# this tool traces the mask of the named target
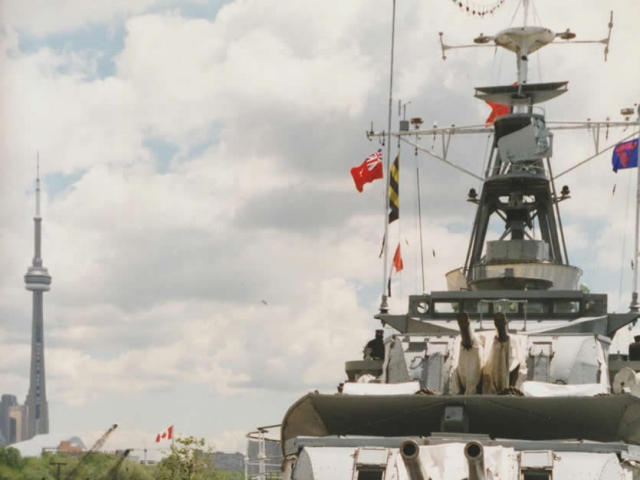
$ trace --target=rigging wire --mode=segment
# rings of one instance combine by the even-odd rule
[[[538,80],[541,84],[542,80],[542,64],[540,58],[540,50],[537,50],[535,55],[538,73]],[[535,1],[532,1],[530,4],[533,10],[534,24],[541,25],[542,23],[541,19],[535,7]]]
[[[522,0],[520,0],[515,10],[512,18],[509,24],[509,27],[511,27],[520,8],[522,4]]]
[[[401,145],[400,138],[398,138],[397,147],[397,157],[400,157],[398,176],[399,174],[398,183],[398,190],[400,190],[400,183],[402,165],[401,150]],[[401,249],[402,239],[402,220],[399,215],[397,222],[398,238],[398,246],[396,247]],[[402,298],[403,294],[403,278],[402,271],[398,272],[394,272],[400,277],[398,282],[399,286],[399,297]],[[395,256],[392,259],[391,272],[390,276],[392,278],[394,269],[393,262]],[[400,194],[398,196],[398,204],[400,209]],[[402,253],[400,256],[402,257]]]
[[[418,150],[419,149],[415,148],[414,155],[416,166],[417,195],[418,217],[419,243],[420,241],[420,262],[421,268],[422,286],[422,290],[423,294],[426,291],[425,282],[424,253],[423,240],[422,224],[421,201],[420,176],[420,172],[418,158]]]
[[[537,10],[535,7],[535,1],[531,1],[530,5],[531,5],[533,11],[534,21],[535,22],[537,22],[537,25],[541,25],[542,23],[541,19],[537,12]]]
[[[501,49],[499,53],[500,59],[499,57],[498,65],[498,69],[495,83],[497,84],[500,80],[500,79],[502,68],[504,57],[505,52]],[[498,54],[498,49],[497,45],[495,51],[494,55],[497,56]]]
[[[631,194],[631,179],[632,175],[628,175],[627,190],[627,198],[625,202],[626,206],[625,211],[625,217],[624,228],[622,234],[622,246],[621,251],[620,270],[619,289],[618,308],[622,310],[622,303],[621,305],[623,279],[625,270],[624,265],[625,258],[626,240],[626,234],[628,226],[629,201]]]
[[[493,76],[492,81],[492,83],[497,84],[499,77],[496,76],[496,60],[498,56],[498,49],[497,45],[494,49],[494,52],[490,71],[491,71]],[[500,61],[501,62],[502,61],[502,57],[501,56]],[[501,64],[499,64],[499,67],[501,67]]]
[[[538,81],[540,83],[542,83],[542,65],[540,59],[540,53],[541,52],[537,51],[535,56],[536,60],[537,71]]]
[[[500,59],[498,71],[498,78],[499,80],[501,74],[503,61],[505,52],[501,48],[500,55]],[[522,0],[520,0],[516,8],[509,24],[509,28],[510,27],[512,26],[516,16],[522,4]],[[498,47],[496,45],[496,52]]]
[[[612,144],[605,148],[600,150],[599,152],[567,169],[562,172],[555,177],[555,180],[562,176],[582,166],[588,162],[596,158],[609,150],[613,149],[618,143],[623,142],[639,134],[637,132],[633,132],[633,133],[621,139],[617,142]]]
[[[482,169],[479,173],[479,176],[483,178],[485,174],[488,163],[490,159],[489,143],[493,136],[492,132],[488,132],[485,143],[485,149],[484,158],[483,162]],[[482,185],[483,181],[480,181],[480,186]]]

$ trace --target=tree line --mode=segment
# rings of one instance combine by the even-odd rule
[[[108,477],[120,457],[114,455],[97,452],[88,456],[67,454],[59,453],[46,454],[39,457],[23,457],[17,449],[10,447],[0,448],[0,480],[242,480],[245,475],[241,472],[227,472],[219,470],[215,467],[213,449],[206,447],[205,440],[192,437],[183,437],[175,439],[167,455],[156,465],[143,465],[131,460],[124,460],[113,476]],[[73,479],[68,478],[70,473],[82,459],[83,464]]]

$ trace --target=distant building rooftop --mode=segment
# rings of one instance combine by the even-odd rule
[[[240,472],[244,472],[244,455],[241,453],[233,453],[215,452],[213,455],[213,460],[215,468],[225,471]]]
[[[54,452],[58,451],[68,453],[79,453],[87,449],[80,438],[76,436],[72,436],[64,434],[44,434],[42,435],[37,435],[31,439],[26,441],[13,444],[10,446],[19,450],[23,457],[38,457],[42,455],[43,451]]]

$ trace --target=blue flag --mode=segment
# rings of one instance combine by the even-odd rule
[[[612,160],[613,171],[617,173],[617,169],[638,168],[638,139],[634,139],[629,141],[623,142],[616,145],[613,151]]]

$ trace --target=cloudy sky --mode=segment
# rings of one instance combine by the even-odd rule
[[[359,358],[364,343],[372,337],[382,282],[382,261],[377,258],[383,229],[383,182],[367,185],[360,195],[348,172],[381,145],[363,135],[372,122],[379,130],[386,128],[391,1],[211,0],[0,0],[0,114],[0,393],[15,393],[23,402],[29,385],[30,298],[22,279],[32,258],[35,156],[40,153],[43,188],[44,261],[53,277],[52,291],[45,296],[46,365],[51,431],[78,434],[89,441],[115,421],[121,425],[110,446],[153,447],[155,433],[174,423],[177,432],[204,437],[224,451],[244,450],[243,434],[259,425],[279,423],[289,404],[309,390],[333,391],[344,378],[344,361]],[[408,103],[408,117],[421,116],[427,125],[483,124],[489,109],[473,97],[473,87],[514,82],[513,56],[491,48],[449,51],[446,62],[440,58],[438,31],[452,44],[467,43],[480,32],[488,35],[522,22],[517,0],[511,0],[494,15],[479,19],[466,14],[448,0],[398,0],[394,98]],[[581,40],[606,38],[609,10],[615,10],[609,61],[603,62],[603,45],[551,46],[531,58],[531,81],[569,81],[569,93],[545,106],[549,120],[622,120],[619,110],[639,101],[640,4],[635,0],[537,0],[530,19],[558,32],[570,27]],[[635,172],[612,173],[607,153],[561,179],[572,189],[572,199],[562,204],[570,261],[584,270],[583,282],[593,291],[608,293],[610,311],[626,311],[630,297]],[[402,312],[408,294],[421,292],[415,171],[420,167],[427,289],[445,289],[444,273],[463,264],[474,208],[465,201],[468,189],[480,183],[407,147],[403,148],[401,222],[393,224],[391,242],[402,241],[405,269],[393,285],[392,310]],[[559,172],[594,153],[590,133],[555,134],[554,172]],[[477,173],[483,169],[488,136],[453,141],[449,159]],[[632,132],[609,131],[605,146]],[[431,138],[422,138],[426,148],[440,148]]]

